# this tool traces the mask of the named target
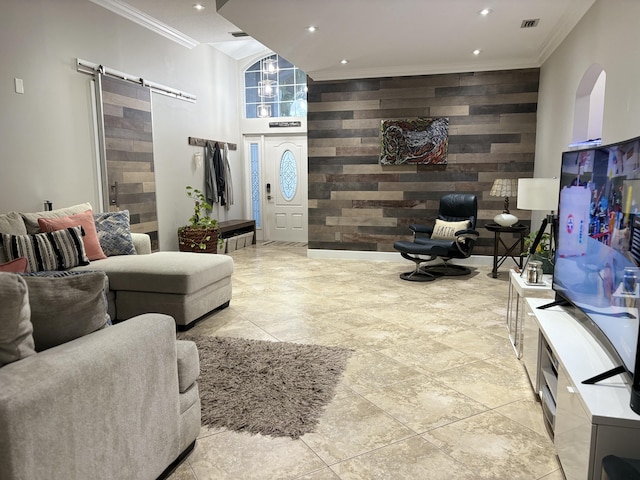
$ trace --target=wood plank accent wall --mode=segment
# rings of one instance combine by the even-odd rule
[[[149,88],[105,76],[102,80],[102,86],[107,172],[109,186],[117,182],[118,193],[110,187],[108,210],[129,210],[130,216],[131,232],[150,234],[153,251],[158,249],[158,228],[153,150],[151,93]]]
[[[481,235],[473,254],[492,255],[493,234],[482,227],[502,211],[504,199],[488,196],[495,178],[533,177],[539,69],[517,70],[406,77],[316,82],[308,78],[309,222],[309,248],[370,251],[393,251],[393,241],[410,238],[408,225],[413,223],[434,224],[440,196],[449,192],[468,192],[477,194],[479,204],[478,229]],[[416,117],[449,117],[448,165],[421,165],[380,166],[380,121]],[[516,210],[516,198],[510,198],[510,209],[524,224],[530,224],[530,212]]]

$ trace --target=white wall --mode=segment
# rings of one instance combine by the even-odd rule
[[[592,64],[600,64],[606,72],[606,84],[603,127],[603,144],[640,136],[640,56],[637,51],[640,46],[640,29],[637,22],[640,17],[640,3],[636,0],[598,0],[559,47],[541,67],[540,86],[539,92],[535,168],[535,177],[549,177],[559,174],[562,152],[567,150],[572,140],[576,91],[583,75]]]
[[[183,192],[186,185],[202,186],[203,168],[194,168],[190,162],[195,149],[187,144],[188,136],[211,138],[240,144],[236,61],[207,45],[202,45],[190,50],[114,14],[86,0],[4,0],[0,17],[0,62],[3,74],[0,79],[0,212],[41,210],[44,199],[53,201],[54,208],[90,201],[96,208],[100,203],[97,187],[95,150],[92,121],[90,76],[76,72],[75,59],[80,58],[194,94],[199,98],[194,105],[157,94],[153,94],[154,146],[161,249],[177,249],[175,231],[192,214],[192,205]],[[242,191],[236,191],[236,203],[229,212],[215,212],[217,218],[238,218],[242,209]],[[233,182],[241,186],[242,167],[239,153],[231,152]],[[24,80],[25,94],[14,93],[14,76]]]
[[[601,72],[593,88],[590,96],[588,133],[586,137],[587,140],[601,138],[604,118],[604,104],[606,81],[606,72]]]

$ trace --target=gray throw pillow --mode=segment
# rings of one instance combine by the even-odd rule
[[[18,274],[0,272],[0,367],[35,354],[34,341],[32,334],[33,327],[30,321],[30,313],[28,293],[26,282]]]
[[[21,217],[22,216],[26,229],[26,233],[31,234],[39,233],[41,231],[39,226],[38,219],[41,218],[60,218],[84,212],[93,208],[89,202],[80,204],[55,210],[29,213],[20,212]],[[7,234],[11,232],[3,232]]]
[[[22,217],[18,212],[8,212],[10,213],[0,214],[0,233],[4,233],[18,235],[23,235],[28,234]]]
[[[94,218],[99,242],[102,249],[106,256],[131,255],[135,255],[136,251],[133,242],[130,229],[130,218],[128,209],[123,211],[98,213],[94,214]]]
[[[107,311],[106,293],[108,290],[108,278],[103,271],[72,272],[42,272],[21,275],[28,287],[35,348],[37,352],[65,343],[103,328],[111,322]]]
[[[22,216],[17,212],[11,212],[4,214],[0,214],[0,233],[19,235],[25,235],[27,232]],[[0,263],[6,263],[7,259],[3,248],[0,248]]]

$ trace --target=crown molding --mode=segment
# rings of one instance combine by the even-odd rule
[[[187,48],[192,49],[200,43],[194,39],[148,15],[119,0],[90,0],[91,2],[100,6],[114,13],[177,43]]]
[[[586,5],[582,2],[575,1],[569,5],[554,27],[552,34],[544,44],[539,48],[538,57],[541,65],[547,60],[566,38],[577,24],[583,19],[587,12],[594,4],[596,0],[592,0]]]

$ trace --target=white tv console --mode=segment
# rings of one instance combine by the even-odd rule
[[[618,366],[583,322],[557,306],[542,311],[536,308],[549,303],[548,299],[526,298],[523,330],[522,359],[533,388],[539,395],[545,420],[552,436],[563,471],[568,480],[601,480],[602,460],[607,455],[636,459],[640,459],[640,417],[629,408],[630,392],[629,379],[624,375],[617,375],[593,385],[584,385],[583,381]]]

